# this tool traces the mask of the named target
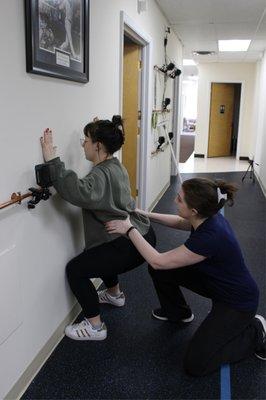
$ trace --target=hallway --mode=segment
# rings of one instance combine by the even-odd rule
[[[227,399],[221,387],[220,371],[207,378],[193,380],[183,373],[182,357],[189,339],[208,310],[209,302],[187,293],[197,317],[186,329],[152,320],[150,311],[158,303],[145,267],[121,277],[127,298],[125,309],[102,308],[108,330],[107,340],[102,343],[75,343],[64,337],[65,326],[79,316],[80,306],[76,303],[64,270],[71,259],[82,252],[89,236],[94,244],[110,242],[103,223],[119,215],[126,216],[127,205],[131,203],[130,215],[135,207],[131,199],[126,200],[124,209],[119,202],[122,196],[135,192],[138,206],[144,210],[175,211],[172,201],[178,188],[170,176],[179,170],[185,179],[193,174],[229,177],[241,183],[237,207],[224,210],[237,232],[250,266],[262,289],[260,312],[264,314],[265,267],[266,135],[266,0],[96,0],[2,0],[0,4],[0,29],[2,57],[0,83],[2,98],[1,130],[0,267],[0,383],[0,400],[32,399],[172,399]],[[247,161],[238,161],[230,157],[208,158],[210,118],[213,105],[220,122],[214,124],[218,129],[233,111],[221,97],[213,103],[212,85],[217,83],[241,85],[241,90],[234,91],[234,98],[240,99],[239,107],[234,107],[234,117],[226,134],[217,133],[217,147],[231,136],[232,151],[221,154],[235,154],[243,160],[254,158],[256,184],[247,177],[242,185],[241,179],[249,165]],[[226,386],[237,400],[266,398],[262,364],[253,358],[230,368],[232,382]],[[95,167],[113,155],[131,170],[133,186],[121,187],[118,206],[113,212],[109,211],[113,197],[107,202],[110,181],[116,198],[118,186],[112,186],[113,175],[104,174],[108,189],[104,191],[101,178],[94,180]],[[45,163],[49,158],[52,176],[59,167],[76,180],[82,191],[70,188],[65,196],[56,189],[60,179],[42,183],[40,170],[47,171]],[[187,235],[154,225],[159,237],[158,248],[163,250],[181,243]],[[184,126],[191,135],[184,158],[190,157],[176,168],[171,159],[179,160],[180,135]],[[52,129],[54,141],[46,158],[41,137]],[[125,53],[136,46],[133,72],[125,67]],[[127,81],[134,92],[134,107],[129,106],[127,114],[123,97],[133,97],[126,87]],[[96,131],[87,137],[84,128],[92,123]],[[134,113],[134,125],[121,129],[123,120],[127,123]],[[81,203],[69,198],[87,193]],[[107,137],[100,121],[109,126]],[[109,252],[100,251],[109,258],[105,265],[110,268]],[[183,97],[182,85],[185,81],[188,89]],[[192,97],[191,88],[197,88],[197,96]],[[123,142],[128,152],[118,147]],[[123,182],[120,178],[115,181],[121,186]],[[167,144],[171,137],[173,148]],[[105,146],[105,139],[113,143]]]

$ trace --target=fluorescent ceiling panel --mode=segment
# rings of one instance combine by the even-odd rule
[[[251,40],[218,40],[218,45],[220,53],[221,52],[232,51],[230,52],[236,51],[234,52],[241,51],[247,51],[250,44]]]

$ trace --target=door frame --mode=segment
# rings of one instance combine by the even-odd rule
[[[120,95],[119,106],[120,113],[122,116],[123,106],[123,63],[124,41],[124,36],[125,34],[133,40],[133,41],[141,46],[141,58],[142,62],[141,81],[141,90],[140,97],[141,113],[142,117],[140,123],[140,138],[138,166],[138,174],[137,178],[138,186],[138,207],[142,209],[146,210],[148,206],[147,201],[148,197],[147,190],[147,183],[149,174],[148,151],[148,147],[150,138],[151,126],[149,117],[152,111],[152,103],[151,98],[150,83],[152,67],[151,59],[152,45],[152,39],[140,28],[134,22],[124,11],[120,11],[120,67],[119,71],[120,75],[119,90]],[[120,160],[121,158],[121,151],[120,153]]]
[[[236,159],[239,160],[240,155],[241,157],[240,150],[240,144],[242,139],[242,135],[243,113],[243,104],[245,88],[245,80],[241,80],[223,79],[225,80],[218,79],[220,80],[216,80],[208,81],[207,85],[208,85],[207,97],[208,107],[207,111],[208,115],[208,134],[206,140],[205,147],[205,151],[206,157],[207,159],[208,153],[209,133],[210,125],[210,121],[211,99],[211,87],[212,83],[218,83],[241,84],[240,102],[239,117],[238,135],[237,140]]]

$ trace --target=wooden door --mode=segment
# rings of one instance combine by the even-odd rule
[[[132,42],[125,42],[124,47],[123,83],[123,114],[125,133],[125,143],[122,149],[122,162],[128,171],[131,188],[131,194],[135,199],[137,195],[137,149],[138,127],[139,94],[139,81],[140,59],[140,46]]]
[[[208,157],[229,156],[231,155],[231,147],[232,131],[233,121],[234,99],[234,84],[220,83],[212,83],[211,90],[211,98],[210,117],[209,134],[208,153]]]

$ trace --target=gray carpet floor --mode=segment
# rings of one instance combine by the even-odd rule
[[[189,340],[210,309],[210,301],[189,291],[184,291],[196,317],[194,321],[186,327],[158,321],[151,318],[151,309],[159,305],[145,263],[137,269],[121,276],[121,285],[126,295],[126,306],[120,309],[106,305],[102,307],[102,316],[108,327],[108,338],[102,342],[75,342],[65,337],[60,343],[27,390],[21,399],[183,399],[220,399],[220,371],[202,378],[193,378],[183,373],[182,358]],[[259,312],[265,315],[266,212],[266,201],[257,182],[254,185],[248,180],[241,184],[242,173],[226,173],[224,174],[201,174],[201,176],[217,177],[238,182],[240,186],[234,207],[225,209],[225,214],[233,227],[240,242],[248,265],[259,286],[261,294]],[[231,366],[232,399],[266,399],[265,379],[266,363],[253,357]],[[166,227],[154,224],[158,240],[157,248],[161,251],[176,247],[184,242],[189,233],[174,231]],[[171,186],[156,207],[157,212],[176,213],[176,207],[173,201],[178,190],[178,182],[174,179]],[[185,179],[196,175],[183,174]]]

